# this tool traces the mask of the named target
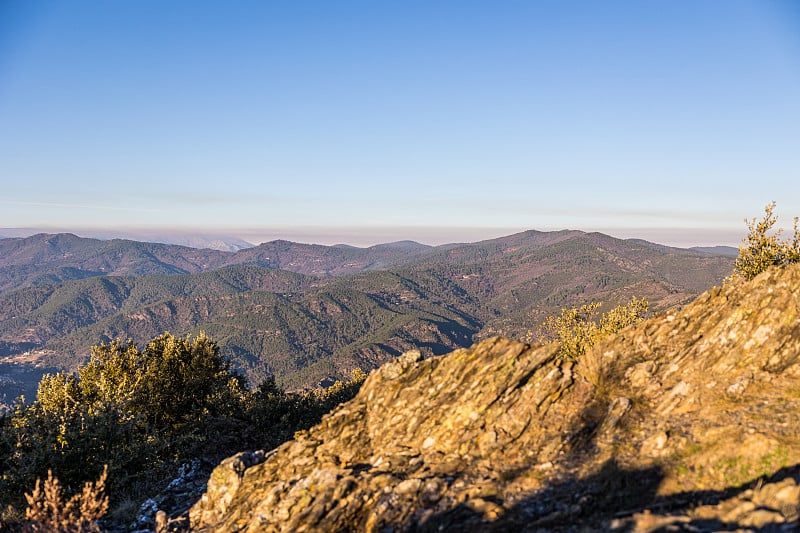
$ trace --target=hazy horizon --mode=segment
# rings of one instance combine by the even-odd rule
[[[601,228],[587,230],[575,228],[421,228],[412,232],[407,228],[384,228],[380,231],[368,232],[361,228],[338,228],[338,232],[323,228],[308,228],[249,230],[227,232],[210,230],[202,231],[191,229],[162,229],[140,230],[133,228],[103,229],[87,228],[41,227],[37,228],[0,228],[0,237],[26,237],[39,233],[72,233],[81,237],[105,239],[117,238],[178,244],[185,244],[192,238],[211,240],[215,238],[231,240],[239,239],[253,246],[275,240],[286,240],[305,244],[340,245],[363,247],[402,241],[412,241],[431,246],[456,243],[470,243],[502,237],[530,230],[547,231],[572,230],[603,233],[621,239],[640,239],[659,244],[681,248],[721,246],[739,247],[746,231],[739,232],[696,230]]]

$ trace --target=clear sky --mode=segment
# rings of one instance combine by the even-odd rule
[[[743,219],[762,215],[764,205],[775,199],[784,228],[800,213],[800,2],[763,0],[551,1],[184,1],[75,1],[1,0],[0,5],[0,227],[179,230],[230,233],[256,242],[280,237],[309,242],[366,244],[407,238],[429,243],[472,240],[528,229],[582,229],[673,244],[737,244],[746,231]]]

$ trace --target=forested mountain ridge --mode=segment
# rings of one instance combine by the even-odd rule
[[[234,359],[256,383],[270,373],[286,379],[295,374],[314,374],[317,380],[351,371],[355,367],[370,368],[407,348],[413,341],[425,344],[434,353],[442,353],[468,342],[480,327],[473,317],[478,306],[462,295],[450,294],[436,281],[419,274],[414,281],[392,272],[375,272],[356,279],[329,278],[321,280],[285,271],[249,266],[235,266],[193,275],[91,278],[54,286],[35,287],[0,296],[0,350],[6,355],[32,350],[45,349],[46,363],[72,369],[83,361],[89,345],[118,338],[147,339],[155,331],[195,332],[203,329],[219,341],[227,355]],[[297,377],[288,381],[299,384]]]
[[[19,288],[108,275],[188,274],[202,272],[232,265],[249,264],[319,276],[348,274],[376,268],[386,268],[410,262],[433,248],[410,241],[385,244],[364,248],[314,245],[278,240],[233,252],[122,239],[104,240],[78,237],[72,234],[59,234],[39,234],[24,238],[12,238],[0,239],[0,294]]]
[[[116,239],[108,241],[78,237],[72,234],[38,234],[30,237],[5,239],[0,240],[0,293],[27,286],[42,285],[92,277],[111,275],[177,274],[194,273],[222,266],[231,254],[219,251],[198,249],[181,246]]]
[[[30,286],[0,294],[0,356],[42,351],[40,362],[71,369],[84,361],[91,345],[119,337],[143,342],[166,330],[180,336],[205,330],[219,342],[223,350],[255,383],[272,373],[288,386],[307,386],[345,375],[355,367],[369,369],[414,346],[435,355],[468,345],[475,339],[500,334],[520,339],[530,335],[546,316],[568,306],[599,300],[612,307],[637,296],[648,299],[655,310],[685,303],[701,291],[721,281],[732,270],[732,258],[578,231],[544,232],[531,231],[477,243],[431,247],[409,242],[363,248],[309,245],[276,241],[234,253],[125,241],[98,241],[66,235],[40,236],[1,242],[3,269],[26,268],[41,281],[75,269],[83,279]],[[101,266],[114,273],[151,273],[147,275],[102,275]]]
[[[276,240],[237,252],[230,260],[228,264],[254,264],[316,276],[331,276],[351,274],[369,270],[389,268],[405,265],[425,256],[435,248],[411,241],[405,241],[397,243],[382,244],[366,248],[359,248],[347,246],[328,246],[298,243],[282,240]]]
[[[30,237],[0,239],[0,294],[23,287],[59,283],[72,280],[111,275],[189,274],[213,270],[225,266],[247,264],[286,270],[320,277],[351,274],[369,270],[397,268],[419,264],[433,264],[445,261],[466,262],[495,257],[522,249],[536,249],[581,236],[601,235],[574,231],[541,232],[532,230],[500,238],[465,244],[449,244],[433,247],[410,241],[382,244],[364,248],[339,245],[329,246],[306,244],[277,240],[233,252],[121,239],[105,240],[78,237],[72,234],[38,234]],[[619,243],[649,246],[669,253],[713,256],[724,255],[668,247],[633,239],[622,240],[607,237]]]

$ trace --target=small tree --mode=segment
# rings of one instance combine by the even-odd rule
[[[224,359],[216,342],[202,332],[193,339],[176,337],[166,332],[149,342],[143,354],[143,373],[134,402],[135,410],[144,413],[149,422],[168,432],[181,433],[202,423],[207,417],[235,411],[246,390],[244,377],[232,370],[230,362]]]
[[[774,214],[775,202],[773,201],[765,207],[765,217],[761,220],[754,219],[746,221],[750,234],[744,239],[735,263],[734,277],[739,276],[749,281],[762,272],[773,266],[783,267],[792,263],[800,262],[800,232],[798,228],[798,218],[794,217],[794,234],[791,241],[785,241],[779,238],[783,229],[772,230],[778,219]]]

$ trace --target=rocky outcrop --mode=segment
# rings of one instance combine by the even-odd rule
[[[601,529],[627,531],[782,527],[798,518],[800,450],[800,266],[766,272],[749,283],[733,283],[707,292],[686,308],[656,317],[599,345],[578,362],[559,359],[557,346],[531,346],[497,337],[441,357],[424,360],[412,351],[372,373],[356,398],[331,413],[318,425],[268,454],[245,454],[226,460],[213,472],[206,495],[190,510],[191,528],[203,531],[519,531]]]

